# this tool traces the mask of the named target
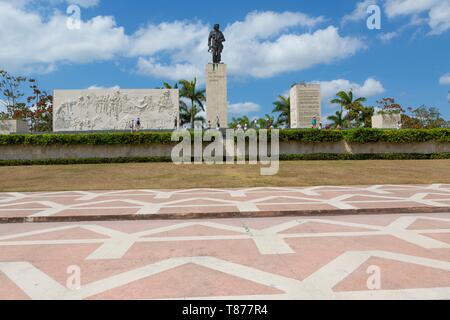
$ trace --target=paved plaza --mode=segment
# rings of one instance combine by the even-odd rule
[[[333,186],[298,188],[271,188],[213,189],[153,190],[138,190],[91,192],[0,193],[0,222],[31,222],[36,221],[45,222],[128,219],[202,218],[257,216],[274,216],[287,215],[379,213],[380,208],[389,213],[432,212],[444,212],[450,209],[450,185],[435,184],[433,185],[385,185],[363,186]]]
[[[0,267],[0,299],[328,299],[450,299],[450,185],[436,184],[432,185],[388,185],[335,187],[160,190],[142,190],[81,192],[0,193]]]
[[[379,215],[361,215],[325,217],[241,218],[227,219],[127,221],[108,222],[0,224],[0,299],[252,299],[256,300],[275,299],[450,299],[450,212],[429,214]],[[73,288],[74,274],[80,285]]]

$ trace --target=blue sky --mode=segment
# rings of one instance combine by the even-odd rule
[[[206,46],[207,36],[212,24],[220,23],[227,39],[223,59],[229,68],[229,99],[231,116],[261,116],[272,111],[272,102],[295,82],[321,82],[323,94],[323,115],[331,114],[337,109],[328,102],[335,92],[352,88],[356,94],[368,97],[368,103],[374,105],[376,100],[385,97],[395,97],[405,108],[425,105],[438,107],[446,118],[450,119],[449,89],[450,85],[450,0],[330,0],[300,1],[296,0],[196,1],[84,0],[0,0],[0,67],[16,74],[34,75],[45,89],[79,89],[91,87],[150,88],[160,86],[163,81],[174,83],[177,79],[198,77],[202,84],[204,66],[210,59]],[[369,16],[365,10],[372,4],[377,4],[381,10],[381,30],[369,30],[365,22]],[[70,3],[80,6],[82,22],[79,29],[68,28],[66,9]]]

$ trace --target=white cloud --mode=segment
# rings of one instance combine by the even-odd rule
[[[252,12],[242,21],[238,21],[226,27],[224,32],[227,39],[224,52],[223,59],[227,64],[231,75],[246,75],[260,78],[269,77],[283,72],[301,70],[320,63],[327,63],[335,59],[351,55],[363,45],[357,39],[340,37],[336,29],[332,28],[320,30],[313,34],[306,33],[299,35],[292,33],[286,33],[290,28],[299,27],[312,27],[322,22],[322,17],[313,18],[301,13],[286,12],[282,13],[268,12]],[[162,77],[177,80],[181,77],[195,76],[199,79],[203,79],[204,65],[211,59],[207,51],[207,38],[210,28],[200,23],[175,22],[151,26],[141,29],[134,37],[134,45],[129,54],[152,55],[163,52],[170,54],[170,61],[165,63],[159,62],[153,55],[149,58],[140,57],[137,67],[139,73]],[[335,46],[328,51],[322,41],[330,43]],[[179,34],[186,34],[181,41],[172,41],[180,38]],[[161,41],[154,41],[149,39],[161,39]],[[314,49],[318,51],[311,54]]]
[[[66,3],[67,5],[74,4],[84,8],[88,8],[97,6],[100,2],[100,0],[0,0],[0,4],[2,2],[6,3],[10,3],[14,2],[14,6],[22,8],[22,7],[27,6],[51,6],[59,4]]]
[[[266,78],[274,76],[284,72],[292,72],[306,69],[319,64],[330,63],[336,60],[346,58],[353,55],[364,47],[363,43],[358,39],[350,37],[341,37],[338,32],[337,28],[331,26],[327,28],[318,30],[312,33],[294,34],[284,34],[273,41],[266,40],[262,41],[254,40],[242,42],[230,39],[229,48],[224,54],[224,58],[229,65],[230,72],[234,74],[243,76],[248,75],[258,78]]]
[[[75,4],[85,8],[93,7],[97,6],[100,2],[100,0],[64,0],[69,4]]]
[[[145,75],[177,81],[181,79],[188,79],[196,77],[199,81],[199,83],[203,83],[204,81],[203,71],[197,66],[193,64],[189,63],[162,64],[157,62],[152,58],[147,59],[140,57],[137,64],[137,72],[140,74]]]
[[[345,15],[342,19],[342,24],[345,24],[349,22],[353,22],[363,20],[368,16],[367,11],[368,7],[377,3],[377,0],[365,0],[356,4],[356,7],[352,13]]]
[[[439,83],[442,85],[450,85],[450,73],[448,74],[446,74],[440,77]]]
[[[259,78],[267,78],[285,72],[302,70],[318,64],[329,63],[335,60],[349,57],[365,46],[359,39],[340,36],[337,28],[333,27],[318,30],[312,33],[305,33],[288,32],[290,28],[302,28],[315,26],[323,21],[323,17],[313,18],[301,13],[286,12],[282,13],[266,12],[252,12],[242,21],[236,22],[226,27],[224,31],[226,39],[223,61],[227,63],[230,75],[247,76]],[[130,51],[130,55],[139,55],[137,69],[139,73],[176,80],[182,78],[197,76],[202,82],[204,71],[204,65],[211,60],[207,50],[207,38],[209,31],[209,27],[198,22],[192,24],[177,21],[158,25],[150,25],[138,31],[133,37],[133,45]],[[167,53],[170,61],[162,62],[155,57],[162,53]],[[175,41],[181,34],[187,34],[186,39]]]
[[[432,8],[429,13],[429,25],[432,30],[430,33],[433,34],[440,34],[445,32],[450,29],[450,2],[442,2]]]
[[[123,27],[117,26],[114,17],[99,16],[83,21],[80,30],[70,30],[66,27],[67,16],[55,10],[46,20],[35,11],[9,3],[0,0],[0,37],[2,41],[0,48],[0,65],[6,67],[12,72],[20,71],[51,72],[64,63],[84,64],[99,61],[112,60],[119,57],[137,59],[136,66],[137,73],[170,80],[197,77],[202,83],[204,74],[204,66],[211,58],[207,48],[207,37],[211,27],[198,21],[178,21],[150,24],[128,36]],[[227,39],[222,60],[227,63],[230,75],[266,78],[286,72],[293,72],[350,57],[365,47],[359,38],[340,36],[338,28],[331,26],[313,31],[309,30],[325,20],[321,17],[313,17],[297,12],[286,12],[278,13],[270,12],[250,12],[243,21],[238,21],[226,26],[224,32]],[[85,6],[96,5],[98,1],[77,1]]]
[[[119,85],[114,86],[110,87],[106,87],[102,86],[93,85],[89,87],[86,89],[91,90],[119,90],[121,89]]]
[[[354,94],[359,97],[364,97],[368,98],[376,96],[381,94],[385,92],[385,89],[381,82],[373,78],[368,78],[363,84],[353,83],[348,80],[343,79],[339,79],[328,81],[316,81],[312,82],[321,84],[321,91],[322,99],[326,104],[330,100],[335,97],[336,93],[343,91],[348,91],[352,90]]]
[[[208,27],[199,22],[191,23],[184,21],[174,21],[176,22],[169,23],[165,22],[157,25],[150,25],[137,31],[132,37],[132,45],[129,51],[129,56],[150,55],[158,53],[158,52],[180,50],[192,46],[194,47],[198,45],[202,42],[205,42],[204,46],[206,49],[206,43],[209,32]]]
[[[380,42],[387,43],[389,42],[400,35],[399,32],[389,32],[387,33],[382,33],[378,35],[378,38],[382,41]]]
[[[308,27],[313,27],[324,21],[324,17],[311,17],[305,14],[297,12],[288,12],[278,13],[270,11],[262,12],[254,11],[247,15],[244,21],[238,21],[226,27],[226,34],[235,41],[251,41],[255,39],[266,39],[278,35],[282,32],[290,28],[299,26]]]
[[[247,115],[252,113],[256,113],[261,111],[261,107],[258,104],[250,102],[246,102],[244,103],[240,103],[230,104],[229,107],[229,113],[232,115]]]
[[[0,48],[0,65],[5,66],[11,71],[33,69],[37,67],[43,69],[54,68],[55,63],[87,63],[99,60],[108,60],[112,59],[126,48],[128,41],[123,28],[117,27],[113,18],[109,17],[98,16],[88,21],[82,22],[80,30],[71,30],[66,27],[67,18],[60,13],[56,13],[47,21],[43,21],[39,15],[22,10],[7,3],[1,2],[0,7],[0,37],[2,41]]]
[[[386,0],[385,5],[385,10],[386,14],[389,18],[393,18],[401,16],[411,16],[411,24],[427,23],[431,29],[430,34],[435,35],[441,34],[450,29],[450,0]]]

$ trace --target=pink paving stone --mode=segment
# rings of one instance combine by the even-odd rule
[[[285,239],[289,244],[302,258],[298,263],[301,264],[308,274],[312,273],[318,268],[323,266],[347,251],[383,251],[400,253],[408,255],[416,255],[433,259],[441,259],[445,260],[449,259],[450,253],[448,250],[431,250],[421,248],[390,236],[372,236],[370,237],[338,237]]]
[[[386,251],[446,261],[450,261],[450,249],[425,249],[391,236],[373,236],[353,237],[334,237],[285,239],[295,253],[289,254],[263,255],[259,252],[253,240],[178,241],[164,242],[136,243],[126,252],[122,258],[102,260],[85,260],[102,244],[44,245],[16,246],[0,246],[0,261],[28,261],[64,286],[67,276],[67,267],[74,264],[82,267],[82,283],[86,284],[170,258],[179,257],[210,256],[291,278],[302,280],[347,251]],[[197,220],[237,226],[244,225],[259,229],[270,227],[284,222],[302,219],[301,217],[274,218]],[[128,221],[126,222],[110,222],[92,223],[128,232],[133,232],[186,222],[187,221]],[[352,216],[324,217],[329,220],[361,222],[371,225],[387,225],[398,218],[409,215],[375,215],[373,216]],[[25,232],[70,224],[24,224],[22,225],[0,225],[0,234],[5,233],[5,226],[9,226],[7,234]],[[130,285],[144,298],[154,292],[147,286],[140,291],[140,283]],[[429,234],[425,236],[446,242],[450,234]],[[205,230],[193,228],[189,231],[194,236],[203,236]],[[423,216],[432,217],[450,218],[449,214],[431,214]],[[120,295],[120,289],[113,294],[118,298],[128,298]],[[196,285],[195,281],[189,280],[185,286]],[[402,270],[403,266],[392,266],[396,270]],[[436,225],[433,229],[441,229],[443,225]],[[0,287],[7,282],[0,279]],[[151,277],[144,281],[156,281]],[[156,295],[161,294],[157,287]],[[62,233],[60,239],[65,239]],[[413,285],[407,281],[408,286]],[[212,228],[209,232],[216,231]],[[221,234],[219,229],[216,234]],[[0,300],[2,295],[0,290]]]
[[[412,225],[407,228],[410,230],[418,230],[423,229],[421,230],[432,229],[450,229],[450,218],[449,221],[442,221],[423,219],[417,219]]]
[[[425,199],[429,199],[433,200],[438,199],[450,200],[450,192],[448,193],[432,193],[426,196]]]
[[[42,196],[34,197],[28,197],[24,199],[20,199],[16,201],[15,201],[11,203],[17,202],[21,202],[30,201],[34,202],[43,201],[47,201],[57,203],[57,204],[68,205],[82,203],[76,199],[78,199],[83,195],[79,195],[77,196],[66,197],[54,196],[50,196],[40,197]]]
[[[146,202],[156,202],[158,201],[154,199],[155,195],[153,194],[150,194],[146,195],[138,195],[140,196],[134,195],[120,195],[100,196],[90,200],[87,201],[90,202],[97,202],[106,201],[117,200],[122,203],[121,199],[122,200],[134,200]]]
[[[5,211],[1,211],[0,209],[0,217],[5,218],[10,218],[21,217],[21,218],[30,216],[41,212],[41,210],[23,210]]]
[[[310,204],[286,204],[270,205],[258,204],[257,207],[262,211],[282,211],[313,210],[336,210],[337,208],[331,205],[325,204],[316,204],[312,203]]]
[[[167,242],[137,243],[129,250],[124,258],[133,260],[140,259],[148,260],[150,264],[173,257],[187,257],[210,256],[256,268],[265,271],[293,278],[302,276],[301,270],[293,270],[292,264],[289,263],[291,256],[269,255],[262,255],[258,252],[254,243],[250,240],[221,240],[219,241],[197,241]]]
[[[200,206],[184,207],[164,207],[159,210],[160,215],[161,214],[168,214],[168,213],[172,214],[181,213],[179,214],[200,213],[215,213],[232,212],[236,212],[238,208],[234,205],[218,205],[216,206],[212,206],[204,207]]]
[[[62,217],[63,216],[91,216],[114,215],[131,215],[135,214],[140,210],[137,208],[114,208],[108,209],[96,208],[94,209],[85,209],[81,210],[73,209],[63,210],[53,215],[54,216]]]
[[[306,199],[306,197],[296,197],[294,198],[290,196],[291,197],[281,196],[276,196],[272,195],[270,199],[266,199],[262,201],[258,201],[255,203],[259,205],[272,204],[282,204],[291,202],[294,203],[306,203],[306,205],[313,204],[317,202],[317,200],[311,199]]]
[[[399,215],[385,215],[379,214],[381,215],[354,215],[338,216],[332,217],[332,220],[347,222],[357,223],[364,224],[379,226],[387,226],[400,217]],[[321,218],[325,218],[329,219],[327,217],[323,217]],[[316,217],[312,217],[313,220]]]
[[[136,282],[114,289],[102,294],[90,298],[93,299],[157,299],[195,297],[205,297],[243,295],[266,294],[276,294],[283,293],[278,290],[255,283],[230,275],[193,264],[188,264]]]
[[[98,248],[99,244],[79,244],[75,245],[30,245],[8,246],[1,246],[0,255],[0,262],[18,262],[25,261],[29,262],[42,261],[46,261],[52,263],[65,260],[69,263],[73,261],[82,261]],[[68,264],[66,265],[68,266],[74,263]]]
[[[69,229],[56,231],[51,231],[41,234],[30,236],[21,237],[9,239],[15,241],[23,241],[44,240],[60,240],[83,239],[105,239],[109,238],[108,236],[99,234],[79,227]]]
[[[242,233],[204,226],[197,225],[195,226],[191,226],[185,227],[175,230],[149,235],[146,237],[175,237],[196,236],[207,236],[230,235],[242,235]],[[245,230],[243,227],[242,229],[243,233]]]
[[[77,207],[77,208],[92,207],[96,207],[100,208],[105,207],[109,208],[112,207],[132,207],[141,206],[138,204],[132,203],[125,201],[117,200],[116,202],[113,198],[103,202],[97,201],[99,200],[86,201],[86,203],[80,203]]]
[[[374,231],[370,229],[353,227],[336,225],[335,224],[331,224],[316,222],[307,222],[303,224],[281,232],[282,234],[295,233],[318,233],[341,232],[357,232]]]
[[[168,202],[168,206],[188,206],[209,205],[216,206],[227,205],[234,205],[233,203],[229,203],[218,200],[212,199],[205,199],[207,198],[201,199],[192,199],[188,198],[180,201],[171,199],[169,201],[165,201]]]
[[[40,203],[36,201],[29,202],[27,198],[27,201],[21,201],[25,203],[14,203],[0,204],[0,208],[3,212],[3,210],[12,209],[36,209],[34,208],[41,209],[46,209],[51,207],[51,206],[44,204]]]
[[[0,300],[30,300],[30,298],[5,275],[4,274],[0,272]]]
[[[394,198],[390,196],[374,195],[364,195],[356,194],[358,195],[354,195],[344,200],[346,202],[361,202],[384,201],[390,201],[394,202],[397,200],[395,199],[391,199]]]
[[[396,202],[392,201],[394,202],[364,202],[358,203],[350,202],[349,204],[353,206],[354,207],[361,209],[374,209],[380,208],[378,209],[397,208],[406,208],[425,207],[423,208],[432,207],[424,204],[413,202],[406,202],[402,201]]]
[[[376,266],[380,268],[381,274],[381,290],[396,290],[422,288],[429,288],[450,287],[450,271],[391,260],[376,257],[370,259],[362,265],[352,274],[334,287],[334,291],[363,291],[368,290],[367,286],[367,282],[369,275],[367,271],[369,267]]]
[[[435,234],[425,234],[426,236],[436,240],[441,241],[450,245],[450,233],[437,233]],[[450,261],[450,256],[449,259]]]

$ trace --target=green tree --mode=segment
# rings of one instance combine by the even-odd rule
[[[29,79],[30,87],[32,91],[32,95],[27,98],[27,101],[30,105],[30,109],[31,114],[30,118],[31,126],[32,131],[37,132],[49,132],[53,131],[53,96],[49,95],[46,91],[42,91],[39,87],[35,79]]]
[[[29,79],[21,76],[17,77],[10,74],[4,70],[0,70],[0,104],[4,107],[6,111],[0,113],[0,118],[4,119],[25,120],[29,118],[31,114],[26,105],[22,100],[25,94],[22,91],[24,83]]]
[[[401,114],[405,112],[400,104],[395,101],[395,98],[384,98],[378,101],[377,100],[377,105],[378,113],[381,114]]]
[[[347,111],[346,117],[350,126],[355,127],[367,126],[371,126],[371,121],[366,120],[373,115],[373,108],[363,106],[363,102],[367,101],[367,99],[363,97],[357,98],[355,100],[352,90],[348,91],[350,92],[341,91],[336,94],[336,98],[330,101],[333,104],[339,104],[341,108],[341,112]]]
[[[428,107],[424,105],[417,108],[409,108],[410,116],[409,114],[410,121],[403,124],[403,128],[423,128],[427,129],[438,128],[443,128],[447,126],[447,120],[443,119],[440,112],[438,108],[432,107]]]
[[[331,120],[331,127],[335,129],[341,129],[347,127],[347,119],[345,118],[344,111],[340,110],[338,111],[336,111],[335,115],[332,115],[327,118],[330,122]]]
[[[264,118],[260,118],[257,122],[261,129],[269,129],[273,126],[274,128],[276,125],[276,121],[274,117],[275,116],[273,116],[266,114]]]
[[[277,123],[280,125],[286,125],[290,129],[291,125],[290,97],[286,97],[279,95],[278,100],[273,103],[275,107],[273,111],[271,112],[276,113],[278,113]]]
[[[239,126],[237,125],[241,125],[243,128],[246,123],[249,128],[251,124],[249,118],[246,116],[242,116],[244,117],[238,117],[240,118],[233,117],[231,122],[229,123],[229,127],[233,129],[235,129]]]
[[[189,116],[191,128],[194,128],[194,122],[201,119],[204,121],[203,117],[197,115],[202,111],[206,111],[203,104],[206,100],[205,93],[205,89],[197,89],[197,81],[195,77],[192,81],[180,80],[179,83],[181,85],[180,92],[180,97],[186,99],[190,102],[190,106],[186,105],[180,107],[182,117]]]

